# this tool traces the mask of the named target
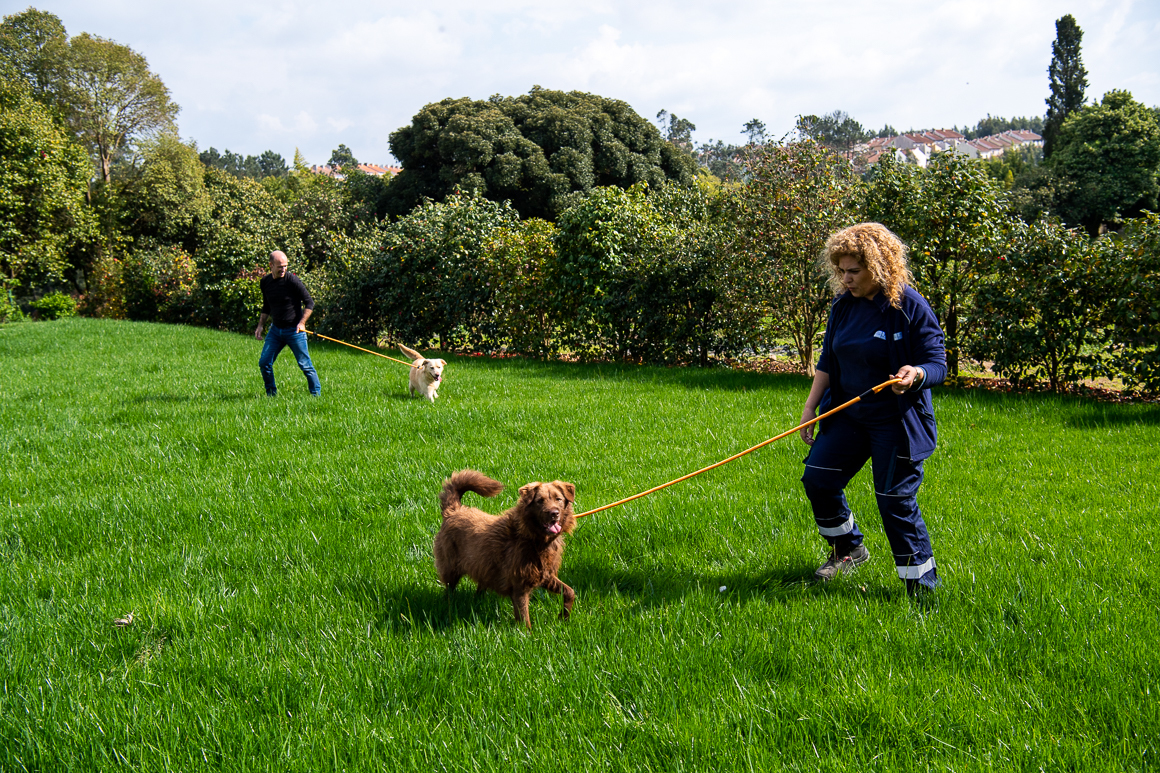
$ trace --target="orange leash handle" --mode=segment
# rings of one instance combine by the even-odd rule
[[[902,379],[894,378],[870,389],[862,394],[827,412],[735,455],[716,463],[645,491],[610,504],[576,515],[577,518],[593,514],[619,506],[701,474],[735,460],[778,440],[793,434],[860,401],[864,397],[870,394],[875,394],[892,384],[899,383]]]
[[[380,353],[376,352],[336,339],[308,330],[307,333],[314,336],[346,346],[405,365],[409,367],[415,367],[412,363],[396,359]]]

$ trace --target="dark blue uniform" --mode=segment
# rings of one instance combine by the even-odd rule
[[[938,581],[931,543],[916,498],[922,479],[922,461],[934,452],[937,434],[929,388],[943,382],[947,373],[943,333],[927,301],[909,286],[897,310],[881,291],[873,299],[857,298],[847,292],[837,298],[832,305],[817,369],[829,375],[830,385],[818,408],[819,415],[890,379],[904,365],[920,366],[926,375],[921,385],[899,396],[886,389],[821,422],[821,431],[809,453],[802,479],[820,533],[841,556],[847,554],[864,540],[842,491],[853,477],[870,459],[877,501],[900,579],[934,587]]]

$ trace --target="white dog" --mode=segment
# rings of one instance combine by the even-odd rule
[[[438,397],[437,390],[441,384],[442,373],[446,363],[441,359],[430,359],[422,357],[418,352],[400,344],[398,348],[402,353],[413,360],[409,380],[409,388],[412,396],[420,394],[432,402]]]

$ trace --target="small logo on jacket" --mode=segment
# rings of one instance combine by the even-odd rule
[[[886,340],[886,335],[884,331],[880,330],[874,333],[873,337],[877,339]]]

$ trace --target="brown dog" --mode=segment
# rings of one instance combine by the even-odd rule
[[[497,517],[461,503],[462,494],[468,490],[489,498],[501,492],[504,485],[474,470],[461,470],[445,481],[439,497],[442,510],[442,525],[434,541],[433,553],[438,577],[451,594],[464,574],[476,582],[477,594],[489,589],[511,598],[516,619],[530,629],[529,598],[537,586],[564,597],[560,619],[568,619],[575,597],[574,590],[557,578],[564,547],[562,536],[573,531],[575,523],[572,505],[575,497],[575,485],[565,482],[529,483],[519,489],[519,499],[515,506]]]

